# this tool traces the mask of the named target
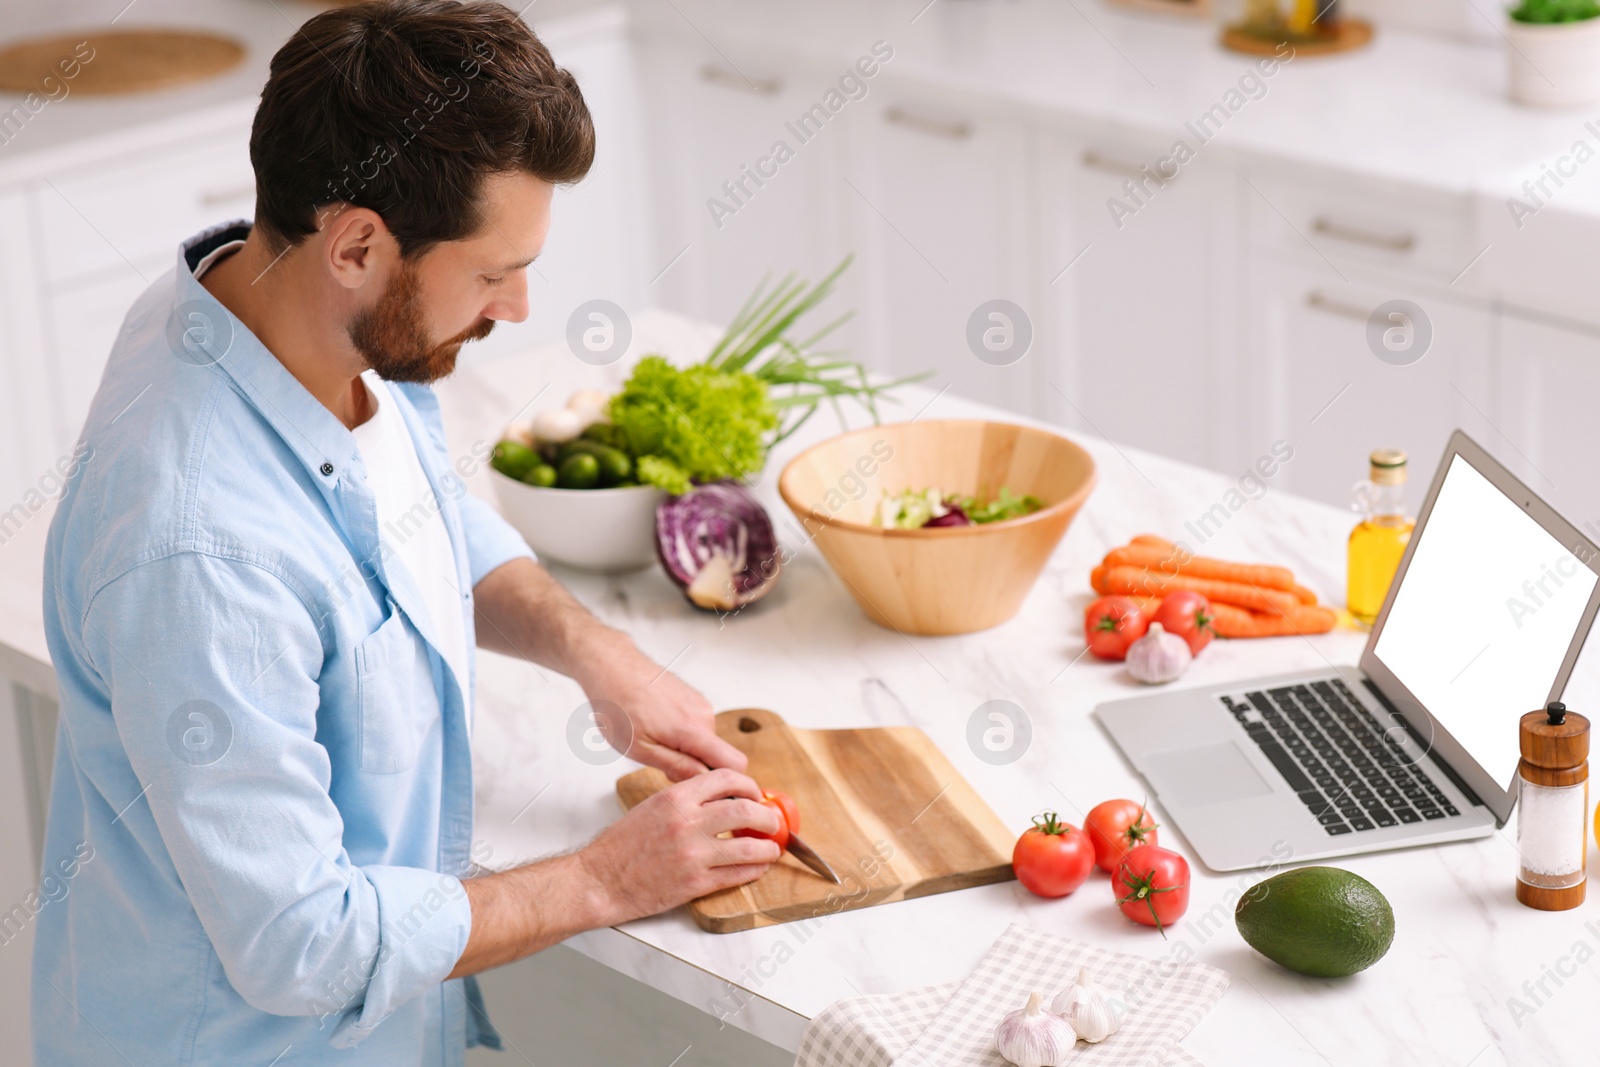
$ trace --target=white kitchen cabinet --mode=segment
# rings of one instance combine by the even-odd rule
[[[128,268],[53,293],[44,300],[44,324],[50,358],[49,365],[56,426],[53,442],[57,454],[68,454],[80,435],[111,350],[128,310],[149,284],[144,276]],[[145,274],[153,279],[157,275],[145,267]]]
[[[1243,315],[1252,355],[1249,393],[1214,414],[1248,421],[1260,436],[1262,454],[1278,439],[1294,450],[1270,485],[1335,504],[1347,503],[1351,485],[1367,476],[1369,452],[1380,447],[1404,448],[1411,460],[1412,506],[1418,504],[1451,432],[1459,426],[1500,455],[1491,434],[1499,404],[1491,371],[1490,315],[1486,308],[1413,286],[1342,281],[1332,270],[1301,267],[1260,255],[1251,261]],[[1424,356],[1405,366],[1381,360],[1368,343],[1368,321],[1374,309],[1393,299],[1409,299],[1423,310],[1433,337]]]
[[[1595,404],[1600,395],[1600,329],[1549,319],[1536,319],[1508,312],[1498,322],[1500,420],[1498,430],[1482,442],[1533,489],[1591,538],[1600,542],[1600,478],[1594,464],[1600,452],[1600,430],[1596,429]]]
[[[1242,419],[1222,417],[1238,393],[1232,336],[1234,283],[1230,170],[1224,161],[1202,155],[1180,168],[1167,166],[1171,180],[1149,180],[1141,168],[1154,168],[1171,146],[1103,131],[1045,137],[1041,154],[1041,196],[1045,240],[1040,267],[1055,339],[1042,390],[1048,414],[1063,425],[1221,470],[1243,469],[1256,455],[1241,456],[1241,440],[1251,437]]]
[[[790,60],[722,53],[679,36],[645,36],[635,44],[640,61],[649,167],[643,179],[651,194],[655,228],[647,300],[714,322],[730,320],[762,277],[770,274],[775,281],[793,270],[810,281],[818,280],[861,244],[845,224],[844,125],[860,117],[851,113],[872,103],[879,89],[870,82],[868,100],[847,103],[839,113],[800,126],[801,117],[822,100],[840,72]],[[858,262],[846,273],[838,293],[814,313],[815,327],[859,305],[864,265]],[[859,359],[859,328],[853,322],[834,339]]]
[[[868,286],[866,314],[870,350],[882,354],[880,366],[898,375],[933,370],[932,385],[1027,414],[1044,414],[1038,387],[1052,356],[1041,336],[1044,317],[1037,269],[1035,136],[1032,128],[1013,114],[975,106],[971,100],[908,87],[887,74],[851,127],[852,149],[844,177],[852,230],[861,239]],[[986,309],[972,325],[980,306],[999,299],[1022,309]]]
[[[1409,185],[1315,169],[1256,165],[1242,176],[1247,234],[1251,244],[1260,251],[1301,259],[1349,275],[1375,271],[1473,293],[1482,276],[1468,270],[1488,242],[1478,242],[1472,198],[1466,194],[1417,189]]]
[[[43,348],[39,306],[38,278],[33,255],[33,226],[24,189],[16,188],[0,193],[0,372],[4,377],[4,388],[0,390],[0,512],[8,512],[36,482],[53,459],[54,421],[51,414],[48,360]],[[12,533],[5,515],[0,515],[0,544]]]
[[[255,189],[248,151],[249,125],[239,124],[217,131],[204,139],[163,140],[136,153],[111,156],[95,165],[44,176],[35,186],[34,201],[42,232],[48,237],[40,246],[42,274],[51,287],[113,275],[156,276],[174,263],[178,243],[200,230],[227,219],[253,216]]]

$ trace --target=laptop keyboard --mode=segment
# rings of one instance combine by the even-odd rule
[[[1460,813],[1420,766],[1409,758],[1401,746],[1385,734],[1377,719],[1339,677],[1323,681],[1245,693],[1242,700],[1224,694],[1222,702],[1291,786],[1330,836],[1443,819]]]

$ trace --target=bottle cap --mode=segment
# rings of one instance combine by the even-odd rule
[[[1533,766],[1554,770],[1563,770],[1579,766],[1588,759],[1590,723],[1586,716],[1567,710],[1562,702],[1552,702],[1544,709],[1527,713],[1521,717],[1519,741],[1522,758]]]
[[[1399,485],[1405,483],[1407,475],[1407,456],[1403,450],[1391,449],[1380,449],[1372,452],[1370,456],[1370,478],[1373,483],[1379,485]]]

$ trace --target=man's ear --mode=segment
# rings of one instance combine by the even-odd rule
[[[325,265],[337,283],[348,289],[360,288],[375,276],[380,277],[386,273],[390,260],[398,257],[398,248],[379,215],[370,209],[348,207],[333,216],[326,224],[323,250]]]

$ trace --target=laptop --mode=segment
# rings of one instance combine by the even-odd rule
[[[1460,430],[1453,433],[1357,667],[1339,666],[1110,702],[1094,709],[1097,717],[1207,868],[1229,871],[1489,836],[1506,823],[1514,804],[1520,716],[1560,698],[1600,605],[1600,550]]]

